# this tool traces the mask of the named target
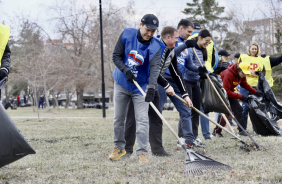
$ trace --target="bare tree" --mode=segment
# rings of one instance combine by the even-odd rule
[[[68,68],[68,73],[65,73],[74,85],[76,90],[77,98],[77,108],[83,108],[83,93],[87,87],[100,88],[101,81],[100,52],[100,42],[99,19],[99,15],[97,9],[94,5],[90,4],[86,6],[81,5],[75,0],[68,0],[62,4],[58,3],[50,8],[55,12],[56,18],[53,19],[57,21],[57,30],[62,35],[62,41],[73,44],[67,50],[71,58],[68,65],[64,67]],[[111,61],[111,54],[115,43],[121,31],[125,26],[122,8],[121,9],[117,9],[110,5],[109,8],[106,8],[103,15],[104,44],[105,52],[105,64],[106,82],[111,80],[111,70],[113,70],[113,65]]]

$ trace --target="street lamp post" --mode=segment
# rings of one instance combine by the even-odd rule
[[[102,103],[103,109],[102,107],[103,113],[103,118],[107,117],[106,116],[105,98],[105,91],[104,74],[104,70],[103,53],[103,39],[102,22],[102,5],[101,0],[99,0],[100,16],[100,30],[101,46],[101,67],[102,73],[101,71],[102,75]]]

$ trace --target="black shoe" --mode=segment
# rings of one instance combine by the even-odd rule
[[[216,134],[216,128],[215,127],[212,134],[215,138]]]
[[[134,152],[126,152],[126,154],[122,157],[125,158],[129,158],[132,154]]]
[[[216,137],[223,137],[222,133],[216,133]]]
[[[152,155],[154,156],[165,157],[170,156],[172,155],[168,153],[164,150],[160,152],[152,152]]]
[[[243,131],[239,131],[239,135],[244,136],[248,136],[247,133],[246,133]]]

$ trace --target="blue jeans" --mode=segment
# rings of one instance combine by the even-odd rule
[[[135,111],[134,111],[136,122],[136,135],[138,144],[138,148],[136,152],[137,156],[141,153],[147,154],[147,148],[149,136],[149,119],[148,115],[149,103],[145,101],[144,97],[138,94],[133,93],[128,91],[121,86],[115,82],[114,85],[114,142],[117,147],[121,149],[125,149],[125,123],[127,111],[127,108],[129,104],[129,100],[132,99]]]
[[[249,110],[247,104],[243,103],[242,102],[243,114],[244,125],[243,128],[246,129],[247,129],[248,113]],[[248,91],[242,87],[240,89],[241,96],[242,95],[246,97],[250,96],[249,95],[249,91]],[[256,89],[258,88],[254,87],[252,88]]]
[[[192,129],[191,113],[191,109],[185,106],[182,101],[181,101],[175,97],[168,95],[168,96],[175,107],[179,113],[180,116],[178,128],[178,136],[181,137],[185,138],[185,142],[187,143],[191,143],[195,141],[195,140]],[[159,86],[160,104],[160,108],[162,112],[163,107],[167,97],[166,93],[163,87]],[[177,95],[181,97],[183,97],[182,96],[177,86],[171,77],[165,77],[169,83],[173,88],[176,94]]]
[[[209,120],[202,116],[200,116],[201,127],[203,136],[205,139],[209,139],[210,138],[210,134],[209,129],[210,128],[209,124]],[[201,105],[201,112],[203,113],[207,116],[209,116],[208,112],[206,115],[204,112],[203,108],[202,107]]]

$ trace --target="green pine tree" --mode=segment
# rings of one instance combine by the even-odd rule
[[[193,22],[197,22],[201,24],[203,28],[208,29],[212,34],[216,31],[218,35],[214,38],[215,43],[220,46],[222,44],[223,40],[224,34],[228,32],[228,22],[233,18],[222,16],[223,12],[224,14],[225,7],[220,7],[216,1],[214,0],[193,0],[193,3],[187,3],[185,4],[189,7],[184,9],[183,13],[189,16],[187,19]]]

